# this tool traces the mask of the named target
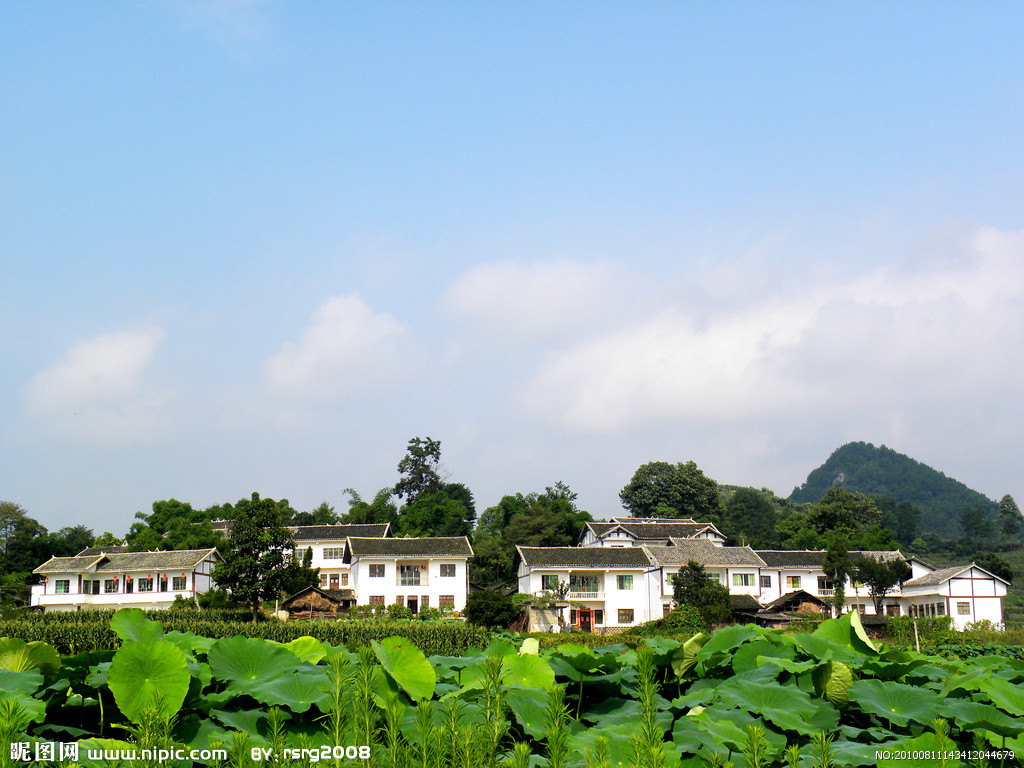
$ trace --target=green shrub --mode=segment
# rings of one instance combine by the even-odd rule
[[[519,616],[521,611],[515,604],[511,597],[501,592],[490,590],[479,590],[468,595],[465,615],[468,622],[477,626],[491,628],[508,628]]]
[[[624,634],[636,636],[659,636],[684,635],[688,637],[698,633],[708,631],[708,626],[700,610],[693,606],[683,605],[672,610],[665,617],[640,624],[626,630]]]

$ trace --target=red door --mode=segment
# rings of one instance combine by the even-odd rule
[[[589,609],[581,609],[579,612],[579,622],[581,631],[588,632],[592,632],[592,611]]]

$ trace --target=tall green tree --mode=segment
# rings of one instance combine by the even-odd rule
[[[834,586],[835,593],[833,600],[833,605],[837,616],[841,615],[845,602],[845,584],[847,579],[854,571],[854,566],[852,562],[844,539],[840,534],[833,537],[826,552],[823,564],[823,570],[827,578]]]
[[[691,560],[687,565],[683,567],[672,577],[673,599],[676,606],[690,606],[698,610],[706,623],[710,625],[724,623],[730,620],[732,613],[728,589],[717,580],[706,573],[703,565]]]
[[[0,501],[0,572],[29,572],[40,564],[37,560],[38,556],[33,545],[34,539],[47,533],[46,528],[28,514],[26,510],[16,503],[8,501]]]
[[[869,557],[863,557],[857,561],[856,566],[857,579],[867,587],[877,615],[882,615],[884,598],[896,587],[911,577],[912,571],[909,565],[902,559],[890,560],[881,560]]]
[[[696,520],[717,523],[721,522],[722,507],[717,483],[702,472],[692,460],[685,463],[650,462],[639,467],[619,495],[622,505],[633,517],[642,518],[658,517],[671,518],[692,518]]]
[[[261,499],[258,493],[253,493],[250,499],[239,501],[236,505],[223,562],[216,564],[213,573],[213,580],[222,587],[228,587],[235,599],[252,607],[254,622],[263,601],[279,598],[286,586],[291,586],[290,578],[294,575],[290,555],[295,548],[295,543],[285,524],[282,507],[271,499]]]
[[[1012,496],[1008,494],[1000,499],[997,515],[997,522],[1001,535],[1007,539],[1011,539],[1017,536],[1024,526],[1024,519],[1018,506]]]
[[[398,465],[398,471],[401,476],[394,489],[394,493],[401,499],[405,499],[407,504],[412,504],[421,496],[435,493],[442,488],[443,480],[440,474],[441,443],[430,438],[415,437],[409,441],[406,456],[402,458]]]
[[[739,488],[730,495],[725,503],[722,524],[724,533],[741,544],[757,548],[773,548],[777,545],[776,526],[778,517],[774,506],[764,491],[759,491],[753,488]]]
[[[355,489],[346,488],[344,493],[348,495],[349,511],[340,518],[341,524],[377,524],[390,523],[394,527],[398,519],[398,507],[392,500],[393,488],[388,487],[378,491],[371,502],[366,502]]]
[[[333,507],[324,500],[316,509],[306,512],[296,512],[292,519],[291,524],[296,525],[333,525],[339,523],[339,517],[335,512]]]

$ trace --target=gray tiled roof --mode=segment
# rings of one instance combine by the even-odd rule
[[[84,556],[60,557],[53,557],[45,563],[33,570],[33,573],[45,574],[46,573],[58,573],[82,571],[86,570],[94,564],[103,559],[103,555],[88,555]]]
[[[148,570],[175,570],[190,569],[208,558],[219,560],[220,556],[215,548],[199,550],[188,550],[124,553],[57,558],[53,558],[34,570],[33,573],[66,573],[83,572],[96,563],[96,572],[118,572]]]
[[[654,522],[650,521],[635,521],[619,523],[588,523],[587,527],[598,537],[602,537],[618,527],[637,540],[667,540],[671,537],[689,538],[708,528],[717,531],[715,527],[709,523],[697,523],[689,521]]]
[[[671,546],[659,546],[645,545],[652,558],[657,564],[670,566],[683,565],[693,561],[705,566],[741,566],[766,567],[764,562],[750,547],[729,547],[717,546],[708,539],[687,539],[671,538]]]
[[[293,526],[289,527],[296,542],[303,542],[320,540],[331,541],[343,541],[349,537],[370,538],[380,538],[390,536],[390,522],[381,524],[355,524]]]
[[[821,570],[823,567],[826,550],[756,550],[757,555],[771,568],[783,568]],[[900,560],[905,559],[899,550],[894,551],[850,551],[849,555],[852,560],[862,559],[868,557],[878,560]]]
[[[960,565],[937,570],[903,583],[903,587],[931,586],[938,585],[970,569],[972,565]]]
[[[89,547],[76,554],[80,557],[83,556],[119,553],[127,551],[127,546],[121,545],[117,546]]]
[[[616,517],[612,517],[609,522],[616,523],[688,523],[692,524],[696,522],[693,518],[654,518]]]
[[[115,572],[122,571],[153,570],[175,570],[193,568],[201,562],[210,558],[217,560],[221,559],[219,554],[215,548],[207,549],[125,553],[107,555],[107,561],[97,566],[97,571]]]
[[[523,562],[529,567],[589,567],[598,568],[649,567],[651,563],[643,547],[526,547],[518,546],[517,549]]]
[[[349,551],[352,557],[370,557],[375,556],[392,557],[473,557],[473,551],[466,537],[387,538],[371,538],[349,537],[348,542]]]

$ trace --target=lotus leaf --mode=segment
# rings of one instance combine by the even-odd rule
[[[760,715],[779,729],[809,735],[816,733],[820,728],[809,723],[812,717],[818,713],[818,707],[811,698],[791,685],[769,685],[743,681],[736,683],[730,681],[729,685],[723,686],[719,693],[720,703],[725,706],[738,708],[754,714]],[[837,713],[833,719],[832,728],[838,720]]]
[[[506,701],[524,731],[533,738],[538,740],[543,738],[548,726],[547,707],[548,694],[546,690],[535,688],[516,688],[507,690]]]
[[[482,655],[487,656],[503,656],[516,654],[518,650],[514,643],[504,639],[499,638],[492,641]]]
[[[38,641],[28,642],[15,638],[0,638],[0,670],[8,670],[12,672],[21,672],[29,670],[38,669],[46,678],[51,679],[57,675],[61,665],[60,657],[52,646],[44,642]]]
[[[1002,678],[991,677],[981,681],[980,690],[989,697],[991,703],[1013,715],[1024,715],[1024,684],[1013,684]]]
[[[743,673],[762,666],[763,662],[758,659],[761,657],[776,657],[786,660],[794,660],[796,653],[795,647],[790,645],[778,646],[766,638],[759,638],[744,644],[733,654],[732,667],[736,673]]]
[[[308,636],[297,638],[287,643],[276,643],[276,644],[292,653],[302,661],[315,665],[327,655],[327,651],[321,641]]]
[[[430,699],[433,695],[437,679],[434,669],[421,650],[410,641],[404,638],[392,637],[381,642],[371,641],[374,652],[389,676],[414,700]]]
[[[555,674],[548,662],[536,655],[528,654],[502,657],[503,679],[504,685],[509,687],[530,688],[549,688],[554,685]]]
[[[940,709],[941,715],[950,719],[962,730],[975,730],[983,728],[1003,736],[1015,737],[1024,731],[1024,720],[1011,717],[995,707],[985,704],[963,700],[947,699],[942,702]]]
[[[191,679],[184,654],[179,647],[167,641],[159,640],[148,642],[126,642],[115,655],[110,667],[108,678],[108,686],[123,714],[134,723],[140,723],[143,715],[147,710],[157,707],[161,717],[168,718],[177,713],[183,703]]]
[[[520,654],[526,654],[539,655],[539,640],[536,638],[527,638],[524,639],[519,651]]]
[[[830,661],[815,668],[812,677],[816,692],[834,705],[843,708],[848,702],[848,690],[853,681],[852,671],[848,666],[840,662]]]
[[[863,655],[874,655],[879,652],[864,630],[857,611],[851,611],[837,618],[825,621],[811,634],[815,637],[822,638]]]
[[[39,669],[32,669],[16,672],[0,668],[0,692],[12,694],[23,694],[31,696],[43,684],[43,675]]]
[[[235,710],[211,709],[210,714],[225,726],[239,731],[243,731],[253,734],[257,733],[260,722],[265,719],[266,713],[261,709],[247,709]]]
[[[585,729],[569,737],[569,747],[571,752],[583,758],[588,750],[594,751],[597,737],[602,735],[607,741],[609,764],[615,766],[620,765],[624,766],[633,764],[634,756],[634,747],[632,739],[637,729],[636,721],[632,723],[598,728]]]
[[[292,670],[296,663],[295,655],[264,639],[236,636],[218,640],[211,648],[207,657],[214,676],[218,680],[230,682],[230,691],[246,693],[252,685],[272,679]]]
[[[873,680],[858,680],[849,687],[849,701],[863,711],[877,716],[891,723],[904,726],[913,721],[927,725],[937,716],[942,700],[936,693],[924,689],[892,682]]]
[[[702,675],[727,659],[731,659],[733,653],[743,643],[764,636],[764,632],[752,625],[733,625],[717,630],[703,646],[697,654],[698,670]]]
[[[676,675],[683,678],[697,663],[697,654],[701,649],[709,637],[703,633],[698,633],[687,640],[678,647],[671,656],[671,665]]]
[[[197,653],[207,654],[212,646],[216,642],[216,638],[209,638],[198,636],[191,632],[169,631],[164,633],[163,639],[173,642],[183,649],[186,653],[193,654]]]
[[[331,702],[329,676],[324,668],[299,667],[290,672],[253,686],[249,690],[249,695],[264,704],[284,706],[296,713],[304,712],[314,705],[323,712],[327,711]]]
[[[688,719],[696,722],[700,729],[709,734],[715,742],[728,750],[740,752],[747,738],[747,729],[752,725],[758,725],[764,728],[765,736],[776,754],[785,748],[786,738],[772,729],[762,720],[740,710],[724,710],[717,706],[708,708]]]
[[[925,732],[915,737],[902,741],[896,751],[890,752],[890,757],[880,757],[875,764],[880,768],[906,768],[907,763],[906,752],[914,755],[913,765],[917,768],[947,768],[947,766],[955,765],[955,761],[943,759],[943,752],[950,749],[954,746],[949,739],[940,739],[934,732]]]
[[[855,768],[863,766],[874,766],[879,762],[876,758],[876,751],[886,750],[894,752],[905,749],[905,740],[901,738],[896,740],[867,743],[845,740],[838,740],[832,743],[831,748],[835,754],[835,764]],[[903,764],[904,768],[911,765],[906,759]]]
[[[122,641],[136,641],[143,642],[163,639],[163,628],[161,623],[148,618],[142,610],[137,608],[124,608],[115,612],[110,621],[111,630],[115,632]]]

